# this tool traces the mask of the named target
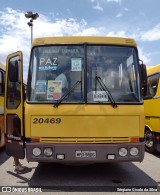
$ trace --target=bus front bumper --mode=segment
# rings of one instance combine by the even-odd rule
[[[145,146],[144,142],[139,142],[141,143],[125,143],[103,144],[63,144],[41,143],[26,143],[26,157],[28,161],[43,162],[48,162],[75,163],[102,163],[114,161],[139,161],[139,162],[143,161],[144,157],[144,152]]]

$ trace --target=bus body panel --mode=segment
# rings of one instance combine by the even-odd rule
[[[145,131],[148,132],[149,130],[150,134],[150,139],[147,135],[146,142],[147,142],[151,141],[152,143],[151,149],[152,148],[154,149],[152,150],[146,146],[146,150],[152,152],[153,152],[156,150],[160,152],[160,111],[159,107],[160,103],[160,78],[158,78],[157,82],[156,91],[153,97],[147,97],[144,102],[145,114]],[[151,78],[152,76],[160,74],[160,65],[155,65],[157,66],[150,66],[147,68],[147,72],[148,78]],[[154,88],[155,88],[155,86],[151,86]],[[155,82],[153,79],[152,82]]]
[[[54,116],[46,115],[32,116],[31,119],[31,136],[35,136],[46,137],[46,134],[48,135],[47,137],[109,137],[118,137],[139,136],[139,117],[137,116],[104,116],[91,116],[87,114],[87,116],[76,116],[72,115],[68,116]],[[60,124],[53,123],[55,124],[51,124],[45,125],[47,124],[42,124],[41,121],[52,120],[52,119],[56,120],[56,118],[60,118],[61,122]],[[125,126],[120,122],[124,120],[125,122],[126,120]],[[33,121],[36,122],[38,123],[34,125]],[[133,123],[132,127],[129,126]]]
[[[67,36],[67,38],[64,36],[60,36],[62,37],[51,37],[37,38],[33,41],[32,46],[33,47],[38,45],[42,45],[59,44],[68,44],[89,43],[104,44],[121,45],[131,45],[137,47],[137,46],[136,42],[132,39],[128,38],[114,37],[108,37],[90,36]]]
[[[72,137],[134,137],[143,137],[143,131],[140,131],[143,129],[144,119],[143,113],[144,111],[142,105],[134,105],[130,106],[130,111],[126,110],[126,106],[124,105],[119,106],[117,109],[113,109],[110,105],[90,105],[86,106],[82,105],[61,105],[55,110],[52,105],[39,105],[25,104],[26,111],[25,120],[27,120],[26,126],[25,128],[29,130],[26,133],[26,137]],[[137,113],[137,107],[141,109]]]

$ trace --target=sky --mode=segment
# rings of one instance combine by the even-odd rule
[[[33,38],[48,36],[113,36],[134,38],[138,45],[139,57],[147,66],[152,66],[160,63],[160,13],[159,15],[160,0],[79,0],[5,0],[0,0],[0,62],[4,64],[6,63],[6,59],[8,54],[21,50],[23,52],[24,66],[24,77],[27,78],[29,60],[30,56],[31,40],[31,30],[28,25],[29,19],[25,18],[25,13],[29,11],[39,14],[39,17],[33,23]]]

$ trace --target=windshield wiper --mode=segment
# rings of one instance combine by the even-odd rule
[[[96,78],[96,82],[97,80],[100,86],[101,90],[105,91],[108,96],[109,99],[113,107],[114,108],[118,107],[113,97],[108,89],[105,84],[102,80],[101,77],[100,77],[96,75],[95,78]]]
[[[60,103],[74,90],[81,82],[82,84],[82,81],[78,81],[64,94],[54,105],[54,107],[57,108]]]

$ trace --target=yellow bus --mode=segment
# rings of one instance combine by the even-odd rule
[[[155,66],[148,66],[147,69],[147,73],[148,79],[147,84],[148,88],[146,97],[145,98],[145,122],[145,147],[146,151],[153,153],[156,151],[159,151],[160,153],[160,111],[159,107],[160,103],[160,64],[159,64]]]
[[[103,163],[113,161],[142,161],[144,157],[144,128],[145,120],[144,113],[143,94],[145,94],[146,85],[147,81],[146,68],[143,63],[139,64],[139,60],[137,46],[134,40],[129,38],[82,36],[69,36],[65,37],[56,37],[36,38],[32,44],[27,82],[26,101],[24,101],[24,91],[22,83],[23,79],[23,59],[22,52],[19,51],[7,57],[6,76],[5,105],[5,123],[6,151],[8,155],[16,156],[21,159],[26,156],[27,161],[46,162],[77,163]]]
[[[5,79],[5,67],[1,62],[0,65],[0,148],[4,146],[5,145],[4,130],[4,91],[5,85],[4,87]]]

